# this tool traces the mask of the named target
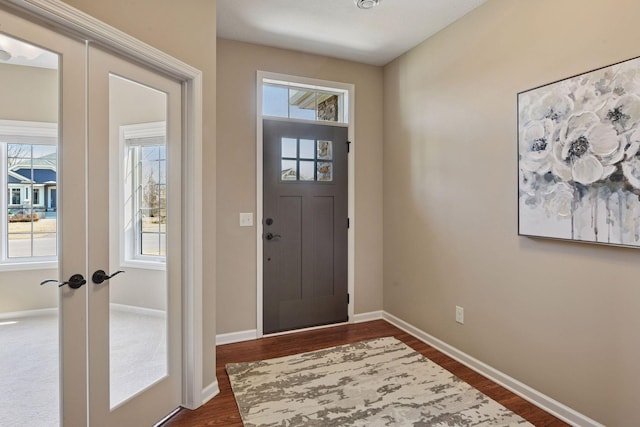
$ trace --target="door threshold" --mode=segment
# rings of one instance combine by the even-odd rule
[[[171,412],[155,424],[154,423],[153,427],[159,427],[161,426],[167,421],[179,412],[182,408],[181,406],[176,408]]]
[[[316,330],[329,328],[339,326],[346,325],[352,323],[349,321],[345,321],[347,322],[342,322],[329,324],[310,327],[285,331],[281,332],[267,333],[262,334],[262,338],[272,337],[291,334],[296,333]]]

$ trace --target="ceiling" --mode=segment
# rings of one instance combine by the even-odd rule
[[[0,34],[0,64],[8,64],[44,68],[57,69],[58,65],[58,55],[42,49],[38,47],[2,34]]]
[[[295,50],[344,59],[375,65],[384,65],[447,26],[487,0],[382,0],[377,7],[369,10],[358,9],[352,0],[217,0],[217,35],[223,38]]]

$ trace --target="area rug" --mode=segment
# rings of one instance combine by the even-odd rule
[[[285,357],[254,362],[227,364],[226,367],[243,422],[246,427],[269,426],[291,427],[296,426],[406,426],[424,427],[429,426],[492,426],[531,425],[525,420],[464,382],[393,337],[387,337]]]

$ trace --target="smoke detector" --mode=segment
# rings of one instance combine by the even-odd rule
[[[10,58],[11,60],[12,55],[8,52],[7,51],[0,48],[0,60],[3,61],[8,61]]]
[[[371,9],[378,5],[380,2],[380,0],[354,0],[358,8],[363,9]]]

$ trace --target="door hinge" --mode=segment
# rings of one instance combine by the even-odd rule
[[[350,218],[347,218],[347,228],[350,228]]]
[[[350,151],[350,147],[351,141],[346,141],[347,147],[347,153],[351,152]]]
[[[347,304],[351,303],[350,302],[350,294],[347,294]]]

